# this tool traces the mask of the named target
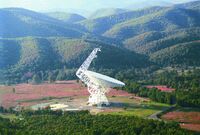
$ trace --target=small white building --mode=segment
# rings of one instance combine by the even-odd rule
[[[68,107],[70,107],[68,105],[64,104],[63,104],[57,103],[59,104],[54,104],[50,105],[51,110],[64,110]]]

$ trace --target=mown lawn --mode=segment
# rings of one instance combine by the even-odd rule
[[[153,102],[149,101],[151,102],[137,102],[134,100],[133,100],[122,98],[123,102],[123,105],[120,107],[113,107],[113,111],[104,111],[99,114],[106,114],[117,115],[136,116],[143,117],[147,117],[155,113],[163,110],[169,107],[170,107],[170,105],[161,103]],[[116,108],[121,108],[121,110],[118,109],[118,111]],[[118,101],[120,101],[119,98]],[[114,110],[116,109],[116,111]]]
[[[12,120],[17,118],[18,117],[14,114],[6,114],[8,113],[4,114],[0,113],[0,117],[5,118]]]
[[[104,114],[119,115],[132,116],[147,117],[152,114],[157,112],[157,111],[150,109],[142,109],[144,108],[138,109],[139,108],[135,109],[131,108],[133,109],[128,109],[121,111],[116,112],[118,111],[115,112],[103,112],[100,114]]]

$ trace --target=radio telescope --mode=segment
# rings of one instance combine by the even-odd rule
[[[121,87],[125,85],[124,83],[120,81],[105,75],[91,71],[88,70],[89,67],[93,59],[97,57],[97,55],[96,55],[98,51],[101,51],[100,48],[95,48],[84,62],[77,71],[76,74],[77,77],[81,79],[80,80],[86,84],[88,88],[88,91],[90,94],[88,102],[89,105],[100,105],[100,106],[104,104],[106,105],[110,105],[109,104],[108,100],[105,94],[109,92],[109,88],[116,87]]]

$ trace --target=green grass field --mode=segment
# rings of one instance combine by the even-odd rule
[[[6,114],[8,113],[4,114],[0,113],[0,117],[5,118],[12,120],[17,118],[18,117],[14,114]]]
[[[127,97],[116,97],[118,98],[114,100],[123,102],[123,106],[122,106],[120,111],[119,108],[120,108],[119,106],[117,110],[116,107],[111,108],[114,110],[102,112],[99,114],[105,114],[118,115],[135,116],[144,117],[144,118],[149,116],[155,113],[163,110],[170,107],[170,105],[166,104],[159,103],[150,101],[151,102],[139,102],[132,99],[128,99]],[[115,99],[111,99],[111,101],[113,100]]]

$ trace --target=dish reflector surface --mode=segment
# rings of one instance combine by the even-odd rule
[[[106,87],[123,87],[125,84],[124,83],[120,81],[105,75],[103,75],[99,73],[94,72],[87,70],[85,73],[88,77],[92,79]]]

